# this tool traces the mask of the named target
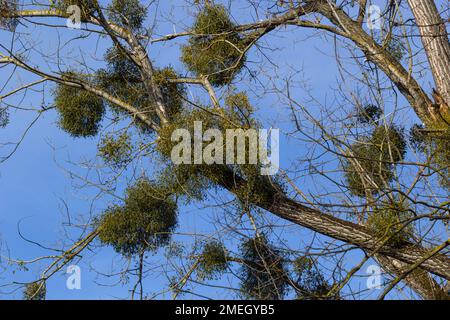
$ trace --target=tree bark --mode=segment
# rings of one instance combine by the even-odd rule
[[[449,297],[445,290],[431,277],[429,273],[422,269],[418,268],[412,273],[407,276],[404,280],[407,285],[417,293],[425,300],[448,300]],[[385,271],[395,277],[400,275],[407,269],[409,265],[394,259],[379,255],[376,255],[376,259]]]
[[[429,62],[434,79],[437,91],[445,104],[440,106],[440,112],[447,113],[450,105],[450,45],[445,23],[439,13],[434,0],[408,0],[409,5],[415,18],[421,37],[422,42]]]
[[[350,222],[322,212],[299,203],[273,188],[269,182],[265,181],[261,181],[253,192],[254,194],[258,194],[258,200],[248,200],[253,204],[272,213],[281,218],[302,226],[326,236],[354,245],[369,252],[374,252],[376,249],[378,254],[401,261],[408,264],[414,264],[427,254],[430,250],[411,243],[405,243],[400,246],[392,246],[386,243],[381,249],[379,239],[367,228],[361,225]],[[444,254],[437,254],[421,264],[421,267],[425,270],[450,281],[450,258]],[[240,189],[245,188],[247,183],[244,179],[225,167],[216,167],[217,170],[221,170],[221,180],[217,182],[223,187],[239,197]]]
[[[270,206],[267,209],[278,216],[302,226],[341,241],[355,245],[370,252],[376,249],[380,243],[376,237],[365,227],[322,213],[317,210],[304,206],[288,198],[282,198],[277,200]],[[413,264],[427,253],[426,249],[411,244],[398,247],[393,247],[389,245],[385,245],[378,252],[383,255],[399,260],[406,263]],[[438,255],[426,261],[421,265],[425,269],[450,281],[450,259],[444,255]]]
[[[335,25],[343,30],[346,38],[354,42],[357,47],[364,53],[367,59],[377,65],[396,86],[410,104],[419,118],[426,124],[431,124],[436,122],[436,117],[433,112],[433,102],[420,85],[408,71],[387,50],[380,45],[362,28],[361,24],[354,20],[342,9],[325,0],[314,0],[315,7],[315,11],[323,15]]]

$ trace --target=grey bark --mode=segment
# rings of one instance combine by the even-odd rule
[[[447,112],[450,105],[450,45],[445,23],[440,14],[437,8],[434,0],[408,0],[409,5],[414,16],[430,66],[434,79],[437,91],[445,104],[443,107],[441,104],[441,112]]]

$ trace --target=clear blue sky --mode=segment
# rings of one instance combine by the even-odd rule
[[[95,160],[98,137],[89,139],[74,139],[56,127],[56,111],[46,112],[31,129],[14,155],[0,166],[0,232],[2,260],[0,266],[0,298],[21,298],[21,291],[10,292],[14,287],[1,285],[14,281],[23,282],[34,280],[50,260],[35,264],[29,271],[7,264],[5,257],[9,252],[11,258],[26,260],[53,253],[21,238],[18,232],[19,225],[23,236],[32,241],[50,247],[61,248],[61,240],[67,243],[65,231],[75,238],[79,235],[78,230],[64,229],[62,225],[67,221],[65,201],[72,219],[86,222],[90,215],[100,214],[112,198],[107,196],[97,199],[98,189],[94,187],[78,188],[82,181],[68,177],[67,169],[73,170],[81,176],[87,175],[87,170],[70,164],[88,159]],[[277,84],[281,85],[283,75],[295,69],[302,71],[294,76],[296,81],[306,80],[311,94],[322,103],[332,104],[336,87],[339,82],[333,50],[332,37],[313,36],[314,31],[297,28],[283,28],[264,40],[280,49],[275,51],[265,50],[268,59],[272,59],[279,64]],[[52,277],[48,284],[48,299],[95,299],[128,298],[130,289],[135,279],[125,284],[118,283],[118,277],[106,278],[98,275],[94,270],[107,273],[126,263],[109,248],[83,253],[83,260],[79,264],[82,270],[82,290],[68,290],[65,285],[67,277],[63,271]],[[287,107],[279,102],[275,94],[268,94],[257,98],[254,93],[258,91],[258,81],[252,81],[247,78],[240,90],[248,90],[266,128],[275,123],[285,130],[292,129]],[[221,209],[201,208],[199,204],[181,207],[179,232],[211,232],[215,228],[210,222]],[[182,30],[179,26],[191,24],[185,17],[194,12],[194,8],[185,6],[182,1],[161,1],[157,14],[158,20],[164,21],[166,17],[171,16],[178,25],[175,31],[172,24],[165,22],[158,25],[157,34],[164,34]],[[36,42],[38,47],[55,53],[58,47],[77,32],[31,26],[28,30],[20,26],[18,31],[29,33]],[[181,40],[149,47],[150,56],[158,66],[172,65],[180,72],[185,72],[178,58]],[[35,115],[31,112],[16,111],[11,113],[11,123],[6,129],[0,129],[0,143],[17,140]],[[81,51],[101,57],[101,52],[110,45],[95,35],[66,45],[62,51],[76,58]],[[312,232],[295,226],[290,226],[276,231],[286,243],[300,249],[311,240]],[[289,168],[295,158],[308,152],[301,142],[283,137],[281,144],[281,168]],[[43,102],[50,105],[52,101],[50,93],[51,84],[36,87],[45,90],[45,94],[36,92],[8,100],[12,105],[23,98],[22,106],[39,108]],[[146,278],[145,287],[147,292],[157,292],[167,286],[167,279],[158,272]],[[232,7],[233,15],[238,22],[250,22],[254,19],[248,13],[253,11],[242,3],[235,2]],[[270,63],[262,58],[254,48],[247,57],[249,70],[257,70],[261,67],[270,70]],[[198,287],[195,292],[213,298],[233,298],[232,294],[219,289]],[[301,190],[306,193],[328,186],[318,185],[306,177],[301,180]],[[30,60],[44,69],[56,70],[54,66],[45,65],[36,52],[30,51]],[[0,43],[9,46],[12,34],[5,31],[0,31]],[[0,84],[5,83],[11,69],[0,69]],[[149,263],[156,265],[164,259],[161,254],[149,257]],[[307,100],[305,91],[298,90],[292,94],[301,101]],[[26,83],[36,78],[22,71],[20,80]],[[355,253],[346,266],[351,267],[361,255]],[[355,289],[359,284],[364,289],[366,279],[354,280]],[[102,65],[91,58],[88,64],[95,69]],[[179,235],[174,238],[181,241],[192,241],[190,237]],[[6,88],[11,88],[18,83],[18,78],[13,78]],[[42,23],[58,23],[58,20],[40,19]],[[3,156],[9,150],[7,146],[2,146],[0,151]],[[229,279],[225,278],[214,283],[227,284]],[[371,297],[375,297],[379,292],[366,292]],[[169,294],[159,296],[159,298],[171,298]],[[311,104],[314,113],[318,105]],[[144,163],[143,168],[150,168],[149,163]],[[187,294],[184,298],[197,298]],[[267,81],[262,75],[258,80]],[[121,194],[121,186],[116,193]],[[149,16],[154,17],[154,10]],[[239,285],[233,280],[232,285]],[[415,118],[410,112],[409,117]],[[407,104],[402,100],[401,105]]]

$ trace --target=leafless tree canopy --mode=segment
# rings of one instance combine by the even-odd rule
[[[2,266],[8,276],[2,278],[1,291],[8,295],[22,289],[25,299],[43,299],[52,292],[48,282],[70,264],[91,265],[106,248],[114,249],[114,267],[106,271],[90,267],[98,278],[127,283],[131,299],[205,297],[205,288],[213,289],[219,297],[258,299],[355,299],[391,297],[405,299],[448,299],[450,272],[449,244],[450,86],[449,2],[445,0],[243,0],[109,1],[83,0],[33,1],[0,0],[0,133],[0,163],[14,162],[25,140],[40,132],[31,130],[49,116],[62,135],[71,135],[73,146],[99,144],[89,158],[76,159],[68,149],[65,162],[53,164],[55,170],[63,170],[76,193],[89,188],[90,210],[77,217],[63,198],[59,200],[65,216],[62,238],[36,242],[18,230],[25,246],[39,248],[35,258],[20,257],[3,242],[0,248]],[[205,130],[280,128],[280,163],[276,176],[259,175],[260,164],[176,164],[170,159],[175,142],[170,138],[176,128],[190,130],[200,120]],[[377,292],[366,287],[367,265],[380,265],[384,280]],[[12,279],[8,270],[26,268],[40,271],[33,282]],[[192,226],[192,215],[202,218],[200,230]],[[58,154],[56,146],[40,151]]]

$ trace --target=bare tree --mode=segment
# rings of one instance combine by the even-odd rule
[[[39,116],[52,109],[58,110],[60,127],[75,137],[96,136],[105,113],[112,115],[106,128],[119,127],[105,132],[99,152],[113,170],[108,182],[98,183],[81,177],[86,185],[101,186],[101,193],[115,193],[107,188],[125,172],[131,172],[130,184],[125,195],[115,195],[122,205],[112,205],[82,228],[82,236],[56,256],[39,280],[43,283],[98,239],[101,244],[111,246],[126,258],[137,257],[137,268],[126,266],[120,274],[131,273],[138,277],[132,296],[139,290],[144,299],[143,279],[147,273],[145,254],[166,245],[171,256],[182,261],[171,266],[178,276],[169,289],[176,293],[191,292],[187,287],[214,274],[230,273],[241,280],[240,294],[249,298],[283,298],[290,287],[299,298],[342,298],[342,290],[367,260],[374,258],[394,279],[381,296],[382,298],[402,280],[424,299],[446,299],[448,295],[445,285],[450,279],[447,226],[449,217],[448,194],[450,95],[450,48],[446,26],[448,20],[432,0],[387,1],[380,12],[380,32],[367,29],[369,1],[248,1],[246,10],[256,14],[258,19],[238,23],[230,17],[230,7],[208,1],[197,1],[198,10],[194,23],[182,32],[157,36],[159,17],[147,29],[148,8],[157,10],[158,2],[120,1],[68,1],[22,4],[6,0],[0,2],[0,24],[11,31],[11,44],[0,44],[0,62],[11,75],[5,78],[0,98],[2,102],[47,82],[55,84],[53,107],[32,110]],[[195,120],[218,130],[257,128],[259,119],[253,111],[249,92],[245,92],[245,76],[261,79],[254,97],[276,95],[291,115],[291,131],[284,134],[309,146],[297,159],[309,165],[308,179],[316,179],[324,191],[306,195],[299,181],[304,173],[293,166],[272,177],[255,174],[260,166],[232,165],[175,165],[169,157],[174,146],[172,132],[179,128],[192,130]],[[268,76],[263,69],[256,75],[243,72],[252,63],[245,60],[254,50],[265,60],[265,52],[275,48],[277,33],[282,29],[313,29],[334,42],[336,65],[342,80],[338,85],[336,103],[331,106],[321,105],[312,95],[308,101],[300,101],[293,92],[297,88],[295,75],[284,75],[281,87],[276,75],[284,61],[266,60],[274,68]],[[228,190],[240,215],[235,225],[226,221],[234,215],[226,210],[218,223],[229,237],[242,237],[246,239],[235,253],[227,249],[218,233],[195,247],[186,262],[169,243],[171,233],[176,235],[177,203],[181,199],[200,202],[206,197],[216,198],[217,203],[226,203],[212,187]],[[46,21],[54,17],[64,22],[74,17],[68,8],[71,4],[79,8],[82,30],[72,40],[90,43],[96,34],[110,45],[103,59],[106,68],[96,68],[85,53],[75,58],[77,69],[69,68],[74,63],[66,49],[71,41],[56,46],[55,51],[43,52],[22,27],[33,25],[37,28],[62,28],[61,33],[77,32]],[[276,219],[302,227],[339,242],[331,247],[321,243],[322,255],[333,260],[334,267],[327,280],[316,257],[306,248],[302,254],[291,248],[280,249],[267,238],[275,235],[275,222],[259,212],[268,212]],[[190,76],[182,76],[169,67],[155,68],[153,45],[187,40],[182,45],[181,58]],[[415,159],[405,157],[410,146],[395,117],[402,115],[398,101],[398,90],[422,124],[410,132],[412,144],[418,145]],[[365,254],[362,263],[347,271],[339,260],[355,247]],[[160,158],[159,170],[140,175],[139,161],[146,158]],[[11,89],[8,79],[23,73],[33,74],[33,81]],[[435,89],[426,88],[418,66],[433,76]],[[413,47],[418,33],[429,64],[425,67],[420,47]],[[7,103],[1,112],[25,109]],[[37,67],[30,50],[38,52],[42,61]],[[3,157],[9,160],[21,142]],[[350,63],[340,55],[348,52]],[[319,105],[319,113],[313,112],[313,105]],[[206,95],[209,102],[199,102]],[[232,265],[241,266],[238,273]]]

